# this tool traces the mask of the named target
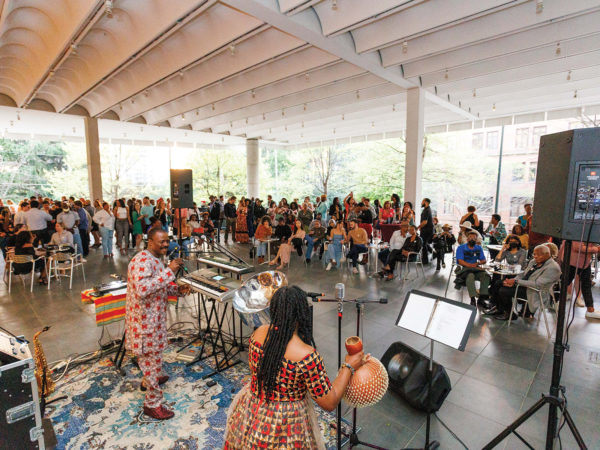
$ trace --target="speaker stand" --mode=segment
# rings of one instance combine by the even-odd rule
[[[427,418],[426,423],[426,435],[425,450],[433,450],[439,448],[439,442],[435,441],[430,441],[430,428],[431,424],[432,404],[433,375],[434,341],[430,338],[430,355],[427,374],[428,374]]]

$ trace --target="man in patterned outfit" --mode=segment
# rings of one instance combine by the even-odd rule
[[[162,391],[160,386],[170,378],[162,373],[162,353],[167,343],[167,307],[169,295],[185,295],[190,292],[187,286],[178,288],[174,283],[175,273],[184,262],[180,259],[173,259],[166,268],[160,258],[166,255],[169,243],[168,233],[159,228],[148,231],[148,249],[138,253],[130,262],[128,268],[126,311],[126,348],[138,357],[139,366],[144,375],[140,389],[146,392],[144,404],[144,414],[159,420],[170,419],[175,413],[162,405]]]

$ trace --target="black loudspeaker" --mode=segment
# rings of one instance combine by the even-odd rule
[[[192,169],[171,169],[170,172],[171,201],[172,207],[176,209],[179,208],[193,208],[193,184]]]
[[[412,406],[427,413],[429,387],[427,377],[429,359],[414,349],[400,342],[395,342],[390,346],[381,359],[382,363],[388,372],[390,389],[400,395]],[[451,390],[451,382],[444,367],[434,362],[433,367],[431,408],[432,412],[438,411]]]
[[[594,218],[590,238],[590,242],[600,242],[600,128],[585,128],[541,136],[537,168],[532,227],[533,231],[559,238],[580,241],[582,229],[585,220],[586,224],[585,240],[587,240],[589,228]]]

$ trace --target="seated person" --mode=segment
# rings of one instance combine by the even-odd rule
[[[546,301],[548,297],[548,291],[555,283],[559,281],[561,274],[561,269],[557,262],[552,259],[549,248],[544,245],[538,245],[533,252],[533,258],[529,263],[524,272],[511,279],[505,279],[501,287],[495,295],[493,302],[496,305],[497,311],[493,318],[500,320],[515,320],[518,318],[517,313],[512,311],[512,304],[514,295],[516,290],[518,297],[527,299],[527,305],[523,308],[522,315],[526,318],[533,317],[539,305],[539,296],[538,292],[530,288],[541,290],[542,296],[542,300]],[[486,314],[493,311],[486,310]]]
[[[527,233],[525,233],[524,228],[519,224],[515,224],[511,230],[511,234],[514,235],[518,236],[521,242],[522,246],[523,249],[528,250],[528,244],[529,242]]]
[[[444,259],[446,253],[453,254],[453,247],[456,242],[456,238],[452,235],[452,227],[448,224],[444,224],[439,231],[434,234],[432,241],[434,250],[433,254],[433,258],[437,260],[436,271],[440,271],[441,267],[445,268],[446,267]],[[435,221],[438,218],[434,218]]]
[[[285,241],[281,242],[277,254],[274,259],[269,262],[269,265],[276,265],[278,260],[280,265],[276,268],[281,270],[285,264],[289,264],[292,247],[296,250],[299,256],[302,256],[302,244],[306,234],[302,228],[301,223],[298,219],[295,223],[295,232]]]
[[[329,241],[326,254],[325,261],[327,264],[326,271],[328,271],[340,261],[342,254],[342,244],[346,242],[346,233],[342,221],[336,222],[333,218],[329,222],[329,228],[330,230],[327,235]]]
[[[357,264],[359,255],[367,252],[368,238],[367,232],[363,228],[359,228],[356,220],[349,220],[349,226],[348,239],[350,240],[351,246],[347,256],[352,262],[353,267],[352,272],[357,275],[358,272]],[[367,260],[366,255],[361,264],[366,264]]]
[[[408,236],[404,242],[400,252],[391,252],[386,265],[379,273],[382,277],[386,276],[386,281],[390,281],[394,279],[394,272],[397,262],[408,262],[416,261],[418,255],[421,251],[423,243],[422,239],[417,233],[417,227],[411,224],[408,228]]]
[[[210,217],[208,212],[203,212],[199,228],[201,233],[212,242],[213,240],[214,242],[215,227]]]
[[[291,237],[292,233],[291,227],[285,223],[285,217],[280,217],[274,231],[274,234],[278,241],[273,243],[272,242],[273,250],[275,253],[278,249],[280,244],[287,241]]]
[[[408,237],[408,231],[409,225],[407,221],[405,221],[400,223],[400,229],[394,231],[390,239],[389,244],[389,248],[384,249],[378,252],[378,257],[383,264],[387,264],[390,256],[393,252],[401,253],[404,243]],[[394,255],[395,260],[400,258],[400,254]]]
[[[486,230],[486,234],[490,237],[490,243],[496,245],[502,243],[505,239],[507,235],[506,230],[504,225],[501,221],[501,216],[498,214],[492,214],[490,222]]]
[[[187,222],[192,228],[193,232],[194,232],[198,233],[197,229],[201,227],[201,225],[199,221],[198,222],[198,217],[196,214],[192,214]]]
[[[5,230],[6,231],[0,231],[0,250],[2,251],[4,259],[6,260],[7,254],[7,249],[11,248],[15,246],[16,236],[17,231],[21,229],[23,226],[22,224],[18,224],[16,227],[9,223]]]
[[[460,246],[468,242],[468,234],[471,232],[475,232],[477,237],[476,242],[477,245],[482,245],[482,238],[480,233],[476,230],[472,228],[472,224],[468,221],[466,221],[460,224],[460,229],[457,241]]]
[[[322,259],[323,251],[323,245],[325,238],[325,228],[322,226],[321,221],[313,221],[310,226],[309,232],[305,237],[307,244],[307,249],[306,260],[309,264],[313,250],[315,247],[320,250],[319,255],[319,259]]]
[[[258,263],[261,264],[263,263],[267,251],[268,243],[265,241],[271,237],[273,231],[271,225],[270,219],[268,216],[264,216],[258,226],[255,232],[254,237],[257,242],[257,251]]]
[[[30,231],[23,229],[22,228],[16,236],[15,245],[15,255],[30,255],[35,259],[37,256],[33,244],[35,237]],[[45,261],[41,259],[34,262],[36,267],[32,267],[32,262],[22,263],[13,263],[13,269],[15,274],[29,274],[31,271],[40,272],[39,284],[47,284],[47,279]]]
[[[52,236],[49,245],[63,246],[67,245],[74,249],[73,244],[74,246],[73,239],[73,234],[65,229],[62,224],[57,222],[55,226],[56,232],[52,234]]]
[[[363,228],[367,233],[369,240],[370,240],[372,236],[372,232],[373,214],[369,207],[362,202],[360,202],[357,207],[357,213],[359,222],[358,224],[359,228]]]
[[[486,259],[482,247],[476,243],[478,234],[475,230],[470,230],[467,234],[468,242],[457,247],[456,254],[456,260],[458,266],[456,270],[455,287],[458,289],[466,284],[471,301],[471,305],[475,306],[477,302],[476,298],[477,292],[475,284],[476,280],[480,282],[479,301],[487,300],[489,296],[488,289],[490,281],[490,277],[484,269],[480,267],[486,264]]]
[[[494,261],[501,262],[511,265],[518,265],[523,268],[524,268],[527,262],[527,251],[522,248],[518,236],[513,235],[509,235],[502,248],[496,257]],[[504,279],[498,274],[494,273],[491,280],[491,285],[489,290],[491,298],[491,302],[486,307],[486,312],[483,314],[494,315],[498,311],[494,301],[500,288],[502,287]],[[513,276],[507,276],[507,278],[513,278]]]

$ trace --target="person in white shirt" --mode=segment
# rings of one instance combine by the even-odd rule
[[[57,215],[56,221],[62,225],[66,230],[72,233],[73,237],[73,241],[76,248],[76,252],[79,256],[83,254],[83,247],[80,234],[79,233],[79,214],[76,212],[71,210],[68,203],[64,202],[62,205],[62,212]]]
[[[115,218],[110,209],[110,205],[104,201],[102,205],[103,208],[95,213],[93,219],[99,226],[102,239],[102,245],[104,258],[112,258],[113,256],[112,250],[113,246],[113,239]]]
[[[49,238],[48,236],[47,223],[48,222],[53,220],[52,216],[45,211],[39,209],[39,204],[37,200],[32,200],[30,203],[31,208],[24,215],[26,225],[31,233],[44,243],[47,243]]]
[[[477,234],[476,245],[482,245],[482,238],[480,233],[472,227],[472,223],[469,221],[465,221],[460,224],[460,230],[457,241],[459,245],[464,244],[468,242],[468,235],[470,232],[474,232]]]
[[[405,221],[400,223],[400,229],[395,231],[392,235],[389,242],[389,248],[381,250],[378,254],[378,257],[383,264],[387,264],[388,259],[392,253],[396,252],[401,253],[401,250],[408,236],[408,233],[407,235],[409,224]]]
[[[15,226],[21,224],[26,224],[26,218],[25,220],[26,214],[30,208],[30,206],[28,202],[25,201],[20,204],[18,209],[14,217],[14,218],[13,222]]]
[[[61,223],[56,223],[55,230],[56,228],[56,232],[52,234],[50,242],[51,245],[61,246],[68,245],[73,248],[74,247],[73,238],[73,234],[66,230],[64,228]]]

